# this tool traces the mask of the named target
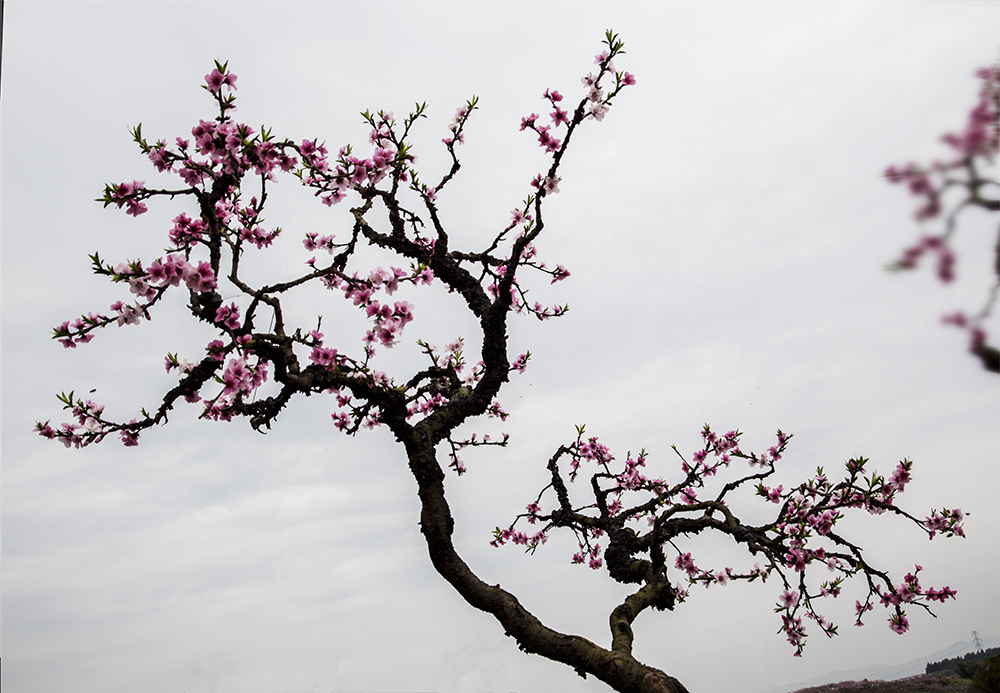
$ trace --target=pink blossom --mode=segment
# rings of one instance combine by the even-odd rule
[[[119,433],[120,438],[125,447],[138,446],[139,433],[138,430],[123,429]],[[137,420],[133,419],[130,423],[135,424]]]
[[[386,347],[390,347],[395,344],[396,334],[401,328],[400,323],[394,320],[385,320],[376,328],[375,333],[379,341]]]
[[[153,298],[156,294],[156,290],[150,286],[147,280],[143,277],[134,277],[129,280],[130,291],[138,297],[143,298],[148,300]]]
[[[783,608],[788,609],[794,607],[799,602],[799,592],[786,590],[779,596],[779,605]]]
[[[368,305],[371,295],[371,290],[363,286],[362,287],[353,289],[348,291],[348,298],[352,298],[354,306]]]
[[[785,555],[786,564],[798,572],[803,572],[809,560],[807,553],[800,549],[793,549]]]
[[[198,293],[209,291],[217,287],[215,275],[209,263],[200,260],[197,267],[190,265],[186,265],[184,269],[183,276],[186,286],[192,291]]]
[[[899,634],[904,634],[909,628],[909,622],[903,613],[898,615],[894,614],[888,619],[890,624],[890,629]]]
[[[219,400],[213,403],[206,403],[206,407],[204,415],[213,420],[218,421],[232,421],[232,411],[231,402],[227,400]]]
[[[399,268],[391,268],[391,273],[386,278],[384,282],[384,289],[388,295],[392,295],[398,288],[399,284],[399,280],[407,275],[406,271]]]
[[[319,249],[326,249],[328,253],[333,254],[335,249],[334,240],[334,235],[326,236],[320,236],[314,232],[307,232],[303,241],[303,245],[307,250],[312,251]]]
[[[890,483],[893,488],[899,491],[903,491],[905,486],[911,479],[909,471],[909,466],[904,462],[900,462],[897,466],[890,480]]]
[[[809,517],[809,522],[816,530],[820,535],[826,535],[831,531],[837,515],[828,509],[821,516],[811,515]]]
[[[874,607],[871,603],[867,603],[863,605],[857,600],[855,605],[856,613],[856,625],[862,626],[861,617],[865,611],[872,611]]]
[[[392,312],[388,306],[382,306],[376,301],[373,300],[365,306],[365,310],[367,317],[377,316],[378,321],[379,320],[390,317]],[[382,309],[386,310],[384,314],[382,314]]]
[[[207,174],[189,159],[184,162],[184,166],[178,170],[178,174],[188,185],[193,187],[198,185],[203,181]]]
[[[218,92],[223,85],[229,86],[232,90],[236,91],[236,85],[237,75],[230,73],[224,73],[216,68],[204,77],[210,91],[214,92]]]
[[[252,374],[248,368],[244,358],[232,359],[228,362],[222,378],[224,385],[223,394],[228,395],[243,392],[248,392],[250,388]]]
[[[328,207],[337,203],[344,199],[347,195],[340,189],[336,189],[321,197],[321,201]]]
[[[237,329],[240,325],[240,311],[234,302],[228,306],[223,305],[218,308],[215,318],[215,323],[220,323],[231,330]]]
[[[924,593],[928,600],[933,601],[938,601],[943,602],[950,598],[954,599],[957,593],[956,591],[947,586],[938,591],[933,588],[930,588]]]
[[[399,320],[402,326],[413,320],[412,310],[413,306],[406,301],[394,302],[394,307],[393,316]]]
[[[206,346],[206,350],[211,358],[218,361],[223,361],[225,357],[225,345],[219,340],[213,340]]]
[[[835,598],[838,597],[841,592],[841,588],[836,586],[834,583],[824,582],[820,588],[820,592],[822,596],[831,596]]]
[[[343,412],[338,412],[331,415],[335,426],[338,430],[345,431],[350,427],[350,418]]]
[[[119,326],[127,324],[138,324],[140,319],[140,311],[135,307],[124,304],[120,301],[111,304],[111,310],[116,311],[118,314],[116,321]]]
[[[553,279],[551,281],[552,284],[561,281],[569,277],[571,274],[566,268],[561,265],[557,265],[557,269],[552,272]]]
[[[697,574],[698,570],[694,563],[690,553],[679,554],[675,562],[675,567],[685,571],[690,576]]]
[[[538,142],[547,152],[552,153],[557,152],[562,142],[557,138],[553,137],[547,132],[548,126],[536,128],[539,133]]]
[[[105,199],[115,203],[120,209],[123,205],[127,207],[126,212],[128,215],[137,216],[147,211],[147,206],[135,197],[145,191],[145,184],[141,181],[132,181],[132,183],[125,182],[110,187],[110,191],[106,193],[107,197]]]
[[[782,619],[783,623],[783,629],[786,634],[786,638],[790,644],[796,646],[797,650],[793,656],[800,657],[804,642],[805,632],[801,619],[797,617],[793,618],[787,615],[783,615]]]
[[[336,365],[337,353],[337,349],[329,349],[318,346],[314,346],[310,355],[310,361],[324,367],[331,369]]]
[[[165,142],[161,140],[148,151],[148,157],[156,169],[160,172],[172,169],[173,162],[168,156],[165,146]]]
[[[598,121],[602,121],[609,109],[609,107],[606,103],[596,102],[591,105],[589,115]]]
[[[941,318],[942,323],[956,326],[957,327],[967,327],[968,321],[963,312],[957,311],[954,313],[945,315]]]
[[[527,365],[528,360],[530,357],[530,352],[526,352],[519,355],[515,360],[511,367],[511,370],[516,370],[520,373],[524,373]]]

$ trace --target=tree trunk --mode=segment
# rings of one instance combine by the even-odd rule
[[[514,638],[522,651],[539,655],[571,666],[582,677],[589,673],[621,693],[689,693],[679,681],[659,670],[642,664],[628,653],[604,649],[584,638],[560,633],[547,627],[520,604],[516,597],[497,585],[488,585],[476,576],[456,552],[452,540],[454,522],[444,494],[444,474],[436,459],[433,447],[426,441],[411,440],[405,441],[411,470],[418,483],[418,492],[421,502],[421,530],[427,543],[431,561],[438,573],[448,581],[470,605],[493,615],[505,629],[505,634]]]

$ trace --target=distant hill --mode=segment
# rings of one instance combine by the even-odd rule
[[[967,678],[971,676],[970,671],[974,672],[979,662],[983,660],[1000,654],[1000,648],[990,648],[983,650],[967,654],[962,657],[950,658],[935,662],[929,662],[926,666],[926,673],[931,673],[948,669],[952,669],[956,671],[961,675]]]
[[[876,665],[850,670],[834,671],[811,680],[782,686],[771,690],[767,693],[790,693],[804,689],[843,681],[880,680],[890,681],[924,674],[928,663],[964,656],[976,649],[972,640],[957,643],[949,648],[897,665]],[[984,650],[1000,646],[1000,637],[985,637],[981,639]]]

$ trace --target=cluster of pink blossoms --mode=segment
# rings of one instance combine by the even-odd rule
[[[532,551],[547,541],[547,536],[543,530],[531,536],[529,536],[523,532],[516,531],[511,527],[503,530],[497,529],[495,532],[495,539],[489,543],[493,546],[497,547],[508,542],[518,545],[522,545],[526,547],[526,551]],[[580,558],[580,560],[575,562],[582,562],[584,558]],[[599,563],[601,559],[596,559]]]
[[[229,359],[222,377],[224,387],[222,392],[223,396],[232,396],[238,393],[248,394],[265,382],[267,378],[266,362],[249,365],[245,357]]]
[[[200,262],[196,265],[187,261],[182,255],[172,254],[154,261],[146,271],[140,261],[119,264],[113,268],[104,264],[96,254],[92,258],[96,273],[108,276],[115,282],[127,282],[132,293],[148,302],[131,305],[116,300],[109,308],[116,313],[113,317],[90,313],[71,321],[66,321],[54,329],[54,336],[66,348],[75,348],[77,344],[87,343],[93,339],[93,330],[114,323],[118,325],[138,324],[141,317],[147,316],[147,310],[159,297],[168,286],[177,286],[183,281],[189,290],[196,293],[207,292],[217,287],[214,273],[207,262]]]
[[[937,256],[937,277],[946,284],[954,280],[955,254],[942,238],[937,236],[923,236],[916,244],[905,250],[903,256],[897,262],[895,266],[899,269],[912,269],[916,267],[919,260],[924,253],[930,253]]]
[[[137,216],[147,211],[147,206],[141,201],[145,188],[145,183],[141,181],[132,181],[132,183],[124,182],[117,185],[110,186],[106,193],[107,200],[106,204],[111,203],[116,204],[119,209],[124,206],[126,207],[126,213],[133,216]]]
[[[231,350],[218,340],[214,340],[206,347],[210,358],[217,361],[227,361],[220,380],[222,388],[214,398],[205,400],[203,417],[218,421],[232,421],[234,403],[240,398],[251,394],[268,380],[267,362],[254,354],[250,343],[252,339],[249,334],[236,336],[234,345],[243,352],[226,360],[226,354]],[[215,322],[228,330],[236,330],[240,328],[239,311],[234,304],[219,307]],[[193,403],[202,400],[199,394],[195,393],[184,397],[186,401]],[[177,358],[167,354],[167,370],[169,371]],[[190,365],[185,363],[177,363],[181,371],[190,370]]]
[[[392,267],[387,271],[380,267],[374,268],[364,280],[355,273],[351,278],[343,278],[335,274],[327,274],[322,278],[325,286],[332,290],[342,290],[345,298],[365,311],[367,317],[375,324],[364,336],[363,341],[369,354],[373,354],[376,342],[388,347],[393,346],[406,324],[413,320],[412,305],[405,301],[394,302],[392,306],[387,303],[381,304],[373,297],[380,289],[390,296],[397,291],[401,282],[407,282],[417,285],[430,285],[433,280],[433,272],[427,267],[419,266],[410,271]],[[307,250],[325,249],[332,255],[337,246],[334,241],[334,236],[321,236],[311,232],[306,234],[303,244]],[[307,261],[308,266],[315,267],[316,260],[314,256]]]
[[[959,509],[951,509],[943,508],[940,512],[932,509],[931,515],[925,518],[923,524],[929,531],[929,535],[932,539],[937,533],[941,533],[946,536],[950,537],[955,535],[965,537],[963,525],[964,519],[964,513]]]
[[[381,181],[387,173],[396,157],[396,151],[386,148],[377,148],[371,158],[361,159],[350,155],[347,148],[342,148],[339,153],[336,167],[331,171],[327,159],[327,151],[324,146],[304,140],[301,146],[303,161],[311,170],[311,175],[302,179],[305,184],[317,189],[316,195],[321,197],[322,202],[328,206],[338,203],[345,198],[348,190],[355,190],[367,183],[373,185]]]
[[[601,75],[606,71],[616,75],[616,83],[615,94],[623,86],[634,86],[636,82],[634,76],[627,72],[618,72],[613,63],[611,53],[606,50],[595,57],[595,63],[600,67],[600,73],[596,77],[590,73],[581,80],[584,85],[589,88],[588,98],[589,104],[588,116],[600,121],[604,118],[609,108],[609,101],[599,83]]]
[[[463,127],[472,110],[476,108],[476,99],[473,100],[457,109],[454,117],[448,128],[451,133],[450,137],[442,139],[443,143],[452,147],[455,143],[464,144],[464,140]]]
[[[604,118],[610,107],[611,100],[625,86],[633,86],[636,82],[634,76],[627,72],[617,72],[612,60],[613,53],[606,50],[595,56],[595,62],[599,67],[598,74],[589,73],[580,80],[589,90],[585,101],[572,116],[558,104],[565,98],[557,90],[547,89],[543,95],[553,109],[549,114],[551,124],[539,124],[539,114],[533,113],[521,118],[520,131],[530,130],[538,135],[538,143],[547,153],[555,154],[561,150],[565,140],[554,136],[560,127],[565,126],[570,129],[583,118],[593,118],[599,121]],[[530,182],[539,195],[559,193],[559,178],[551,174],[547,175],[539,174]],[[608,95],[601,86],[601,79],[607,74],[614,75],[616,81],[615,88]]]
[[[173,254],[167,256],[166,260],[158,259],[151,264],[148,271],[147,277],[150,282],[158,282],[162,286],[178,286],[182,280],[189,290],[196,293],[201,293],[213,290],[218,286],[213,270],[208,262],[200,261],[196,265],[188,261],[179,255]]]
[[[539,117],[535,112],[521,119],[520,130],[530,129],[538,134],[539,145],[549,153],[554,153],[558,151],[561,145],[561,140],[552,136],[550,132],[552,127],[568,126],[570,122],[567,112],[561,109],[558,104],[564,98],[557,90],[546,90],[542,97],[547,99],[555,110],[550,115],[553,125],[539,125],[537,121]]]
[[[571,562],[574,564],[583,564],[585,561],[592,570],[599,570],[603,565],[603,559],[599,557],[600,553],[600,545],[599,543],[589,548],[583,544],[579,545],[580,551],[574,554]],[[545,539],[544,531],[540,533],[542,537],[541,541],[544,543]]]
[[[321,144],[316,140],[303,140],[299,148],[303,168],[298,174],[304,185],[316,189],[315,193],[326,206],[331,206],[345,199],[349,190],[357,190],[366,185],[375,185],[384,179],[396,164],[413,160],[413,157],[400,150],[394,132],[395,121],[392,112],[380,111],[376,114],[363,113],[370,127],[369,141],[375,148],[371,158],[354,157],[350,146],[342,147],[338,152],[335,165],[331,168],[325,143]],[[399,174],[401,180],[406,181],[408,177],[405,171]],[[424,106],[419,106],[417,115],[421,114]]]
[[[381,304],[372,296],[381,289],[391,296],[397,289],[400,279],[409,277],[409,273],[393,267],[389,273],[379,267],[371,271],[367,281],[360,281],[356,274],[351,280],[342,283],[336,276],[330,276],[326,286],[330,288],[342,288],[346,299],[351,300],[355,306],[362,308],[375,325],[364,336],[363,341],[369,353],[374,353],[373,348],[377,342],[387,347],[392,347],[405,326],[413,320],[412,305],[405,301],[394,302],[392,306],[387,303]],[[410,278],[412,282],[430,283],[434,276],[428,271],[416,274],[418,278]]]
[[[41,436],[51,440],[58,439],[67,448],[76,448],[85,447],[95,442],[99,442],[112,430],[112,426],[102,418],[104,407],[89,400],[75,399],[72,391],[69,395],[60,395],[59,399],[64,403],[64,408],[70,410],[77,423],[68,422],[61,424],[58,430],[52,428],[48,421],[36,424],[36,430]],[[138,445],[138,432],[120,429],[119,436],[125,446],[130,447]],[[134,418],[131,423],[136,423]]]
[[[163,139],[150,146],[142,139],[140,127],[134,130],[133,135],[158,171],[173,171],[175,163],[180,165],[176,172],[191,187],[200,185],[208,178],[213,178],[213,169],[218,166],[223,172],[238,178],[252,169],[256,174],[271,177],[274,169],[279,168],[285,172],[291,171],[298,163],[296,158],[286,153],[283,147],[271,141],[267,133],[255,136],[255,130],[248,125],[230,122],[224,113],[235,108],[231,92],[236,90],[236,75],[227,71],[224,65],[218,65],[205,79],[205,88],[218,100],[223,115],[219,119],[211,121],[200,120],[192,129],[196,152],[208,158],[204,160],[194,159],[190,153],[190,141],[180,138],[175,139],[176,151],[169,150]],[[223,90],[223,86],[229,91],[228,96]]]
[[[965,130],[959,134],[951,133],[942,136],[943,141],[953,147],[960,155],[968,157],[980,156],[991,162],[1000,149],[1000,64],[976,70],[975,76],[982,80],[978,101],[975,107],[970,111]]]

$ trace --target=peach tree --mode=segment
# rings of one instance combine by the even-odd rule
[[[541,261],[534,243],[545,229],[543,212],[558,192],[562,160],[581,125],[605,119],[614,99],[636,79],[613,62],[625,52],[617,35],[609,32],[574,106],[555,88],[543,92],[544,114],[529,113],[519,125],[545,152],[548,167],[531,178],[524,199],[478,248],[455,248],[439,213],[438,197],[462,167],[458,153],[477,103],[475,96],[458,109],[442,141],[451,164],[439,179],[427,183],[416,168],[410,133],[426,115],[422,103],[401,120],[384,111],[362,114],[371,134],[364,155],[345,145],[333,156],[319,139],[286,140],[234,120],[236,75],[218,61],[203,84],[218,114],[193,126],[190,139],[148,140],[138,125],[132,131],[135,142],[157,170],[178,175],[178,187],[160,190],[136,181],[108,185],[99,201],[138,217],[153,199],[180,204],[167,231],[168,250],[157,259],[110,262],[91,255],[94,272],[128,288],[130,295],[103,313],[89,313],[55,328],[54,338],[70,349],[90,342],[101,329],[150,321],[159,303],[183,297],[193,318],[215,334],[198,357],[166,353],[164,367],[178,378],[155,408],[125,422],[106,417],[103,406],[70,392],[59,397],[73,419],[60,425],[36,424],[40,436],[79,448],[114,437],[134,447],[145,429],[167,422],[169,412],[183,400],[210,421],[245,419],[256,432],[271,428],[293,396],[330,395],[332,427],[351,437],[363,429],[386,426],[399,443],[418,489],[421,528],[433,567],[471,606],[492,614],[521,649],[570,666],[582,676],[593,675],[617,691],[686,691],[680,681],[632,656],[633,622],[644,610],[671,610],[689,598],[690,586],[773,580],[777,627],[800,656],[811,620],[818,631],[832,637],[838,628],[820,613],[823,599],[838,597],[846,580],[856,578],[867,596],[855,603],[856,623],[877,606],[886,607],[889,627],[901,634],[910,627],[905,608],[925,609],[955,596],[953,589],[922,586],[918,566],[899,581],[870,561],[860,543],[840,534],[836,525],[850,511],[902,516],[929,536],[963,534],[960,509],[935,509],[922,519],[896,505],[911,476],[912,462],[902,460],[888,476],[871,470],[865,458],[850,459],[837,477],[818,469],[813,477],[787,489],[770,481],[792,438],[779,430],[774,446],[757,452],[742,449],[740,431],[702,430],[703,443],[671,473],[647,471],[646,452],[619,459],[582,427],[545,462],[549,482],[513,521],[497,528],[490,543],[537,550],[553,531],[572,532],[580,548],[568,561],[604,572],[631,593],[610,611],[607,646],[545,626],[509,592],[482,579],[459,555],[452,540],[454,523],[444,488],[446,473],[465,474],[462,450],[476,446],[506,446],[507,438],[458,434],[458,426],[481,417],[507,418],[498,398],[504,384],[527,367],[530,353],[512,354],[508,346],[509,321],[518,313],[544,320],[565,314],[567,307],[528,300],[529,286],[539,278],[551,284],[569,277],[567,269]],[[264,226],[264,210],[273,184],[292,175],[325,205],[350,204],[341,235],[303,231],[304,271],[259,283],[250,280],[241,262],[247,254],[267,252],[282,231]],[[393,295],[407,283],[416,292],[426,285],[443,286],[478,322],[480,353],[468,355],[462,335],[442,349],[417,338],[422,368],[392,375],[376,368],[378,353],[400,344],[417,308]],[[284,306],[305,285],[321,285],[365,322],[287,324]],[[757,559],[752,567],[706,567],[676,543],[706,531],[722,533]],[[736,500],[771,508],[763,525],[742,521]],[[396,260],[373,268],[358,257],[369,246]],[[821,565],[827,579],[813,577]]]

